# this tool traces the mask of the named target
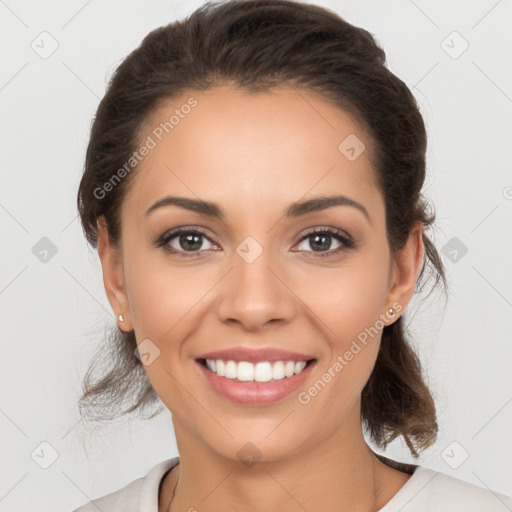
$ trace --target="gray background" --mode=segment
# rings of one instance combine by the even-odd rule
[[[149,421],[116,422],[95,434],[86,432],[76,406],[86,365],[100,343],[103,327],[116,323],[105,296],[97,254],[88,248],[79,226],[75,202],[91,120],[112,71],[149,31],[189,13],[202,2],[63,0],[47,2],[0,0],[2,69],[0,81],[2,151],[0,200],[1,246],[0,302],[1,306],[0,437],[2,456],[0,511],[67,511],[91,499],[121,488],[164,459],[177,455],[169,411]],[[370,31],[386,50],[389,67],[407,83],[419,101],[429,134],[427,195],[435,204],[438,220],[434,238],[447,266],[451,288],[447,309],[439,295],[419,308],[415,300],[407,313],[437,404],[441,430],[438,443],[422,455],[419,463],[478,485],[512,495],[512,321],[511,221],[512,215],[512,138],[511,1],[347,1],[316,1],[336,11],[349,21]],[[387,450],[390,457],[411,462],[406,448],[397,441]]]

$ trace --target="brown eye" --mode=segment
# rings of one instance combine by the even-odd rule
[[[186,257],[193,256],[197,253],[213,248],[204,246],[206,241],[214,247],[216,247],[207,235],[197,228],[193,229],[181,229],[170,231],[164,234],[157,243],[158,246],[171,253]]]
[[[195,233],[189,233],[187,234],[183,234],[173,237],[177,239],[178,245],[182,248],[187,251],[191,251],[200,250],[203,243],[202,239],[203,235]]]
[[[322,228],[310,232],[303,236],[299,244],[309,245],[312,250],[308,251],[306,248],[302,248],[308,252],[313,252],[315,257],[325,257],[340,253],[350,248],[354,245],[350,239],[337,230]],[[333,250],[332,246],[334,240],[338,245]]]

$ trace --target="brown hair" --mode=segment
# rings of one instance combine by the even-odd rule
[[[234,85],[250,92],[267,91],[273,87],[286,86],[316,92],[338,107],[352,114],[370,136],[374,171],[385,200],[387,235],[392,255],[404,247],[414,222],[420,221],[427,229],[436,218],[421,194],[426,172],[426,130],[414,96],[405,84],[386,67],[385,54],[369,32],[348,23],[332,11],[318,6],[286,0],[233,0],[224,2],[207,2],[185,19],[153,30],[123,61],[115,71],[93,121],[83,174],[78,193],[78,208],[86,238],[94,248],[97,243],[97,219],[104,214],[113,245],[120,242],[119,209],[135,172],[126,176],[104,198],[95,193],[131,158],[148,118],[161,101],[191,90],[204,90],[219,85]],[[423,378],[420,363],[407,338],[407,331],[401,317],[383,330],[380,350],[372,373],[362,392],[362,420],[375,443],[382,448],[401,434],[414,456],[434,442],[438,431],[434,401]],[[143,409],[159,400],[134,352],[136,345],[135,332],[123,333],[116,329],[110,333],[107,357],[104,346],[88,368],[79,405],[82,416],[87,413],[97,420],[110,419]],[[433,290],[441,280],[446,292],[447,285],[443,264],[435,247],[424,230],[425,255],[415,292],[423,288],[426,267],[435,279]]]

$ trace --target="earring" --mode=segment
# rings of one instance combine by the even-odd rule
[[[124,318],[122,314],[120,314],[118,318],[120,322],[124,322]]]
[[[392,316],[396,313],[395,310],[396,309],[391,308],[389,309],[388,310],[388,314]]]

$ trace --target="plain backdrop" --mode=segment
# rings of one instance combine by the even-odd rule
[[[148,421],[114,422],[102,431],[88,433],[78,415],[77,403],[86,366],[102,340],[101,329],[115,322],[104,292],[98,257],[86,244],[77,218],[76,198],[91,121],[112,71],[149,31],[190,13],[201,1],[54,0],[46,2],[1,0],[1,183],[0,196],[1,250],[0,299],[1,308],[0,435],[1,450],[0,511],[69,511],[91,499],[114,491],[142,476],[159,461],[178,455],[169,410]],[[390,69],[408,84],[420,104],[429,135],[427,197],[434,203],[438,221],[433,236],[447,267],[451,289],[446,309],[441,294],[420,305],[416,299],[406,313],[438,407],[440,434],[437,444],[422,455],[419,463],[497,492],[512,494],[512,236],[512,70],[509,59],[512,54],[512,4],[509,0],[461,1],[332,1],[314,2],[332,9],[350,22],[371,32],[385,49]],[[413,462],[402,442],[394,442],[387,451],[388,457]]]

